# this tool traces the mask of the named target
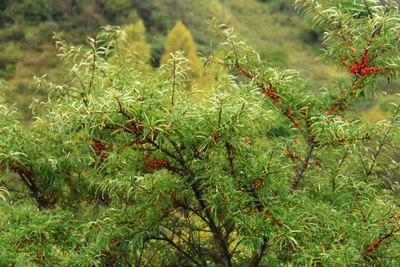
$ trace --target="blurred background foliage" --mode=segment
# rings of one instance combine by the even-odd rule
[[[8,82],[6,97],[10,103],[15,103],[22,111],[25,123],[29,124],[32,115],[29,108],[33,96],[39,99],[47,98],[47,92],[29,90],[35,78],[45,75],[53,82],[64,82],[65,79],[52,38],[54,32],[63,32],[63,38],[70,43],[82,43],[87,36],[94,36],[101,26],[109,24],[118,25],[126,32],[129,50],[140,55],[149,62],[149,68],[156,67],[167,60],[170,52],[174,49],[188,49],[187,54],[192,63],[193,75],[202,76],[196,72],[202,72],[200,59],[202,55],[208,56],[213,49],[212,34],[207,31],[206,19],[215,17],[217,22],[233,27],[236,32],[259,52],[261,58],[269,61],[272,65],[299,70],[304,77],[309,78],[311,88],[323,87],[336,77],[346,75],[332,65],[317,60],[323,29],[313,28],[311,24],[304,23],[293,8],[291,0],[199,0],[194,2],[189,0],[16,0],[1,0],[0,5],[0,78]],[[355,111],[364,112],[365,117],[373,120],[386,117],[386,103],[391,95],[398,92],[399,84],[382,81],[377,84],[377,91],[386,91],[389,98],[382,96],[368,102],[360,104]],[[198,79],[199,86],[206,87],[207,75],[203,75],[203,79]],[[177,44],[182,41],[188,44],[187,48]]]

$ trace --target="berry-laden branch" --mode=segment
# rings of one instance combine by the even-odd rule
[[[185,148],[184,146],[180,146],[167,136],[163,138],[172,145],[173,150],[168,150],[166,146],[161,146],[157,140],[158,136],[157,131],[152,135],[143,136],[145,130],[140,121],[134,121],[132,116],[126,111],[120,101],[116,99],[119,106],[118,112],[124,116],[129,122],[125,124],[121,122],[111,125],[106,125],[103,129],[111,131],[116,134],[126,132],[134,136],[131,142],[123,145],[126,148],[131,145],[136,145],[142,149],[148,151],[144,154],[145,162],[145,166],[147,173],[157,169],[164,168],[173,172],[179,175],[189,183],[200,209],[205,215],[199,216],[208,226],[219,246],[219,253],[220,259],[228,266],[232,266],[232,254],[230,250],[229,236],[226,235],[229,231],[220,227],[208,206],[204,196],[205,194],[203,186],[193,170],[189,166],[188,162],[190,158],[186,159],[182,153]],[[154,158],[150,158],[153,153],[148,149],[144,149],[144,144],[149,144],[155,149],[159,151],[170,159],[177,162],[180,166],[176,167],[172,165],[171,161],[164,159]],[[98,150],[97,154],[101,155],[103,149],[107,149],[107,146],[100,142],[95,142],[93,146]],[[170,195],[174,208],[185,207],[178,200],[174,194]],[[222,134],[213,134],[209,147],[210,148],[216,145]],[[233,148],[229,142],[225,144],[229,150],[228,155],[228,160],[233,162]],[[165,212],[164,216],[168,218],[169,212]],[[179,249],[169,242],[174,248]],[[238,116],[244,111],[242,110],[237,116]],[[136,141],[140,138],[140,142]]]
[[[266,96],[273,101],[274,105],[279,108],[282,114],[284,115],[300,130],[302,129],[302,125],[301,118],[294,117],[299,114],[294,114],[291,109],[290,105],[285,106],[282,102],[281,98],[276,92],[276,87],[269,81],[266,82],[266,84],[258,80],[256,76],[251,71],[240,65],[236,60],[235,66],[236,70],[242,75],[246,77],[251,81],[255,82],[260,91]],[[305,171],[309,165],[315,147],[317,143],[315,140],[315,135],[311,134],[310,128],[311,126],[307,119],[303,122],[307,127],[305,131],[302,131],[305,140],[306,140],[308,148],[305,156],[300,165],[296,170],[291,187],[296,190],[303,176]]]
[[[262,82],[258,80],[254,74],[249,70],[242,66],[237,62],[236,61],[235,66],[236,70],[243,76],[244,76],[249,79],[247,80],[254,81],[262,93],[273,101],[274,105],[280,108],[282,107],[282,104],[279,96],[276,92],[276,89],[274,85],[269,81],[267,82],[267,86]],[[289,116],[288,117],[293,123],[294,119]]]
[[[294,116],[300,114],[294,114],[291,109],[290,105],[285,106],[280,96],[278,95],[276,86],[272,84],[270,80],[264,83],[256,78],[258,77],[249,70],[242,66],[236,60],[235,66],[236,70],[243,76],[249,80],[255,82],[258,88],[262,94],[271,99],[275,107],[279,108],[282,114],[292,122],[297,129],[302,129],[302,123],[301,118],[297,118]],[[309,141],[311,140],[314,141],[314,139],[312,135],[308,133],[306,134],[303,133],[306,140]],[[302,112],[306,114],[305,110]]]
[[[347,69],[349,73],[355,76],[355,78],[352,83],[348,88],[341,88],[339,93],[338,98],[326,111],[327,115],[337,114],[338,117],[342,117],[342,112],[344,112],[350,107],[351,103],[348,98],[357,98],[359,94],[365,95],[364,91],[366,83],[366,78],[372,78],[374,75],[389,72],[389,69],[380,67],[372,66],[371,63],[376,56],[372,54],[370,50],[370,46],[366,45],[358,59],[356,49],[348,43],[349,39],[344,36],[343,34],[339,34],[339,37],[343,39],[344,46],[349,48],[353,56],[350,61],[341,56],[339,59],[340,63]]]
[[[132,146],[134,150],[138,150],[140,151],[145,150],[148,152],[144,154],[145,163],[145,167],[147,172],[151,172],[157,169],[165,168],[178,174],[182,171],[177,167],[173,166],[170,162],[165,159],[154,159],[149,157],[154,153],[149,149],[144,149],[144,145],[148,144],[157,149],[167,156],[181,163],[182,165],[182,160],[176,155],[167,149],[160,146],[157,141],[158,136],[158,132],[154,131],[152,135],[143,136],[145,128],[141,124],[141,122],[137,121],[130,120],[129,122],[124,124],[121,122],[117,125],[106,125],[103,129],[110,130],[114,133],[119,133],[126,132],[135,136],[127,143],[122,144],[122,148],[126,149],[127,148]],[[100,163],[103,163],[103,160],[108,156],[106,151],[110,148],[98,140],[94,140],[92,147],[94,148],[96,155],[101,157]],[[180,152],[179,148],[175,145],[173,145],[179,154]],[[127,114],[126,114],[129,118],[133,117]],[[166,140],[171,141],[168,137]]]
[[[102,158],[100,159],[104,159],[107,158],[107,152],[108,148],[102,141],[98,140],[93,140],[92,147],[97,157],[98,156]]]
[[[346,67],[349,72],[354,75],[366,76],[370,76],[376,74],[382,73],[384,72],[388,72],[389,70],[388,68],[384,68],[371,66],[371,61],[373,60],[374,56],[372,56],[370,52],[370,48],[367,44],[361,54],[360,58],[358,60],[354,58],[353,58],[352,62],[346,62],[346,61],[342,56],[340,59],[341,64],[345,67]],[[354,47],[350,46],[351,51],[356,54],[356,51]]]
[[[23,182],[28,188],[36,201],[37,207],[40,209],[49,209],[53,207],[57,203],[57,199],[53,193],[49,193],[47,194],[43,193],[43,189],[37,184],[34,178],[34,173],[31,168],[26,166],[21,163],[13,163],[15,164],[10,164],[9,169],[20,176]]]
[[[375,59],[382,54],[387,53],[390,48],[378,44],[383,40],[379,39],[383,36],[382,30],[383,24],[379,19],[381,15],[375,14],[371,5],[376,6],[377,3],[370,3],[364,0],[364,7],[368,16],[363,17],[365,28],[372,24],[372,29],[368,30],[366,35],[358,34],[348,30],[344,23],[335,23],[331,24],[335,32],[334,36],[340,39],[342,46],[338,47],[336,53],[339,63],[346,68],[349,73],[355,77],[351,86],[346,89],[340,89],[340,96],[333,104],[331,108],[327,109],[327,114],[332,115],[336,110],[345,111],[351,105],[347,97],[357,98],[359,94],[365,95],[365,87],[367,83],[367,78],[372,78],[378,74],[389,72],[396,67],[380,67],[372,64]],[[390,9],[388,4],[382,16],[387,16]],[[338,19],[341,19],[342,13],[335,13]],[[306,5],[310,8],[315,4],[301,4]],[[357,20],[354,16],[349,22]],[[336,38],[332,38],[331,40],[327,39],[327,43]]]
[[[398,212],[391,217],[387,219],[387,222],[393,224],[393,227],[385,234],[383,234],[376,239],[370,243],[364,245],[364,250],[362,254],[362,255],[364,259],[368,259],[382,246],[384,242],[388,242],[397,236],[400,232],[400,225],[399,221],[400,213]],[[393,220],[398,220],[396,221]]]

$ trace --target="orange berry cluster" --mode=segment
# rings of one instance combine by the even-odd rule
[[[341,111],[343,112],[348,108],[349,104],[345,99],[344,96],[344,92],[342,96],[342,91],[341,93],[340,100],[335,102],[331,107],[331,108],[326,111],[327,115],[333,115],[335,111]],[[341,113],[337,113],[337,116],[340,118],[342,118],[342,114]]]
[[[316,168],[321,169],[322,165],[322,163],[321,159],[317,159],[315,162],[316,166]]]
[[[142,132],[143,134],[144,128],[141,124],[140,126],[140,122],[136,121],[131,121],[130,123],[125,125],[126,128],[132,131],[137,135],[141,134]]]
[[[344,58],[340,58],[341,63],[348,69],[351,74],[358,74],[361,76],[376,74],[380,73],[384,71],[384,69],[377,67],[371,67],[369,66],[370,58],[368,55],[369,54],[368,45],[364,50],[360,59],[352,64],[347,63]]]
[[[366,251],[367,251],[371,252],[376,250],[377,249],[381,246],[381,243],[379,241],[375,241],[370,245],[372,246],[367,246],[365,247]]]
[[[252,181],[253,186],[257,187],[262,184],[263,180],[262,178],[257,178],[253,180]]]
[[[259,89],[268,97],[272,99],[275,105],[278,106],[280,103],[280,98],[275,92],[276,88],[272,85],[272,83],[268,81],[267,83],[268,85],[268,89],[264,87],[266,86],[260,81],[254,79],[256,78],[256,76],[246,69],[238,64],[235,65],[236,68],[239,73],[240,74],[246,77],[250,80],[255,80],[255,81]]]
[[[149,159],[149,157],[152,153],[150,150],[148,153],[144,155],[145,160],[146,158],[145,166],[147,171],[150,172],[153,170],[159,169],[170,165],[169,164],[167,161],[168,160]]]
[[[12,171],[21,175],[28,177],[32,177],[33,173],[32,170],[29,169],[25,166],[19,163],[15,164],[17,165],[11,164],[9,167]]]
[[[327,110],[327,115],[332,115],[333,113],[332,109],[328,109],[330,110]],[[336,115],[340,118],[342,118],[342,114],[340,113]]]
[[[101,157],[102,158],[106,158],[107,156],[107,154],[105,150],[107,150],[107,146],[102,143],[102,142],[98,140],[94,140],[92,144],[93,150],[94,148],[95,152],[96,155]]]
[[[370,254],[379,249],[384,241],[387,240],[391,239],[397,236],[399,231],[398,218],[400,217],[400,213],[398,212],[391,217],[387,219],[387,222],[390,223],[394,224],[394,227],[387,233],[381,236],[376,240],[373,241],[371,245],[365,244],[364,249],[367,254]]]
[[[268,219],[273,217],[272,212],[269,210],[265,210],[264,215],[264,220],[268,220]]]
[[[370,244],[365,244],[364,247],[365,253],[370,254],[372,253],[381,247],[383,242],[386,240],[392,239],[392,238],[396,237],[399,231],[398,225],[394,225],[396,226],[390,230],[391,231],[381,236],[376,240],[375,240]],[[392,222],[392,219],[398,217],[398,213],[396,213],[393,217],[388,219],[388,222]]]
[[[278,106],[280,101],[280,97],[275,93],[276,88],[270,83],[272,82],[268,82],[269,89],[264,89],[265,95],[273,100],[273,101],[276,107],[277,106]]]
[[[149,172],[156,169],[160,169],[160,168],[168,166],[168,162],[165,160],[160,160],[154,159],[156,160],[148,160],[145,162],[146,170]]]
[[[210,147],[217,145],[217,140],[223,135],[219,133],[213,133],[212,136],[212,138],[209,144]]]
[[[299,156],[294,153],[293,152],[289,150],[285,150],[284,152],[288,157],[294,161],[299,160]]]
[[[359,74],[362,76],[368,75],[375,74],[382,72],[382,68],[372,67],[368,67],[368,59],[366,55],[362,55],[364,56],[361,56],[360,61],[355,63],[349,70],[352,74]]]
[[[290,105],[286,107],[286,112],[282,112],[289,118],[292,118],[293,117],[293,113],[291,109]],[[294,120],[292,120],[292,121],[297,128],[301,129],[300,120],[296,119]],[[303,110],[300,112],[304,115],[308,114],[307,113],[307,111]]]
[[[292,117],[293,115],[293,113],[291,113],[291,106],[289,106],[291,105],[287,106],[286,111],[286,116],[288,117]]]

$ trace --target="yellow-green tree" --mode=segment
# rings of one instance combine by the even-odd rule
[[[191,70],[189,74],[192,78],[200,78],[202,71],[202,64],[200,59],[196,53],[196,47],[190,32],[182,22],[183,21],[178,21],[174,27],[168,35],[166,41],[165,49],[165,53],[161,59],[161,64],[165,64],[171,57],[171,53],[178,51],[183,51],[184,55],[188,60],[188,65]]]
[[[127,42],[126,47],[129,53],[132,53],[137,54],[144,59],[149,59],[151,54],[150,50],[150,46],[146,43],[145,37],[146,29],[144,24],[142,20],[138,20],[137,22],[133,24],[133,23],[125,25],[122,29],[126,34],[126,40]]]

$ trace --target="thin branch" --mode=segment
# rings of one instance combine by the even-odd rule
[[[367,222],[367,215],[365,213],[364,209],[361,205],[359,201],[360,194],[358,191],[354,193],[355,198],[355,202],[360,212],[362,221],[365,222]]]
[[[227,157],[230,165],[231,171],[232,176],[234,176],[234,163],[233,150],[232,150],[233,148],[231,144],[227,141],[225,142],[225,146],[227,153]]]
[[[92,45],[93,56],[92,69],[91,77],[88,90],[88,95],[89,93],[90,95],[93,84],[94,77],[96,68],[97,52],[97,36],[94,38],[93,39],[94,41]]]
[[[366,174],[365,181],[366,183],[367,178],[371,175],[375,166],[377,162],[377,159],[379,155],[382,150],[384,143],[385,139],[387,138],[393,127],[395,123],[397,117],[400,111],[400,105],[399,105],[396,110],[394,115],[393,116],[390,124],[387,130],[381,140],[378,146],[378,148],[373,156],[373,160],[371,165],[370,168]]]
[[[292,123],[293,123],[295,127],[299,129],[302,134],[303,138],[309,143],[311,142],[315,144],[314,138],[310,130],[311,124],[310,126],[306,119],[305,121],[308,127],[305,132],[301,130],[300,120],[293,117],[291,113],[287,111],[287,108],[284,108],[281,98],[276,92],[276,87],[278,83],[274,85],[271,81],[264,82],[257,79],[257,76],[247,69],[240,65],[236,60],[235,66],[236,70],[243,76],[247,78],[251,81],[254,81],[260,91],[273,102],[273,106],[279,109],[282,114]],[[243,105],[242,109],[245,107]],[[243,112],[241,111],[239,115]]]
[[[158,149],[166,155],[177,161],[182,165],[180,166],[185,166],[185,163],[183,159],[181,158],[180,158],[168,150],[162,147],[153,140],[147,140],[149,144],[151,144],[156,148]],[[181,170],[178,168],[176,168],[176,170]],[[168,140],[167,137],[166,139]],[[179,174],[181,173],[176,173]]]
[[[296,189],[298,187],[299,183],[302,178],[305,171],[309,165],[309,163],[315,147],[315,142],[313,139],[309,139],[308,142],[308,148],[306,156],[302,162],[301,166],[297,170],[295,177],[294,177],[292,185],[291,184],[292,189]]]
[[[373,171],[372,175],[373,174],[384,175],[387,175],[391,173],[392,172],[396,171],[400,169],[400,165],[396,165],[398,166],[394,166],[394,167],[383,170],[377,171]]]
[[[361,152],[359,147],[357,147],[358,153],[358,155],[360,159],[362,166],[366,174],[368,171],[368,170],[364,160],[362,156],[362,152]]]
[[[364,245],[364,252],[362,253],[363,257],[370,255],[375,252],[381,247],[383,242],[387,241],[388,242],[392,239],[396,238],[396,237],[400,232],[400,227],[398,223],[395,226],[390,229],[390,231],[385,234],[383,234],[369,244]],[[395,215],[387,219],[388,222],[391,222],[396,216],[397,218],[397,212]]]
[[[173,58],[173,80],[172,89],[171,104],[172,108],[175,104],[175,99],[174,101],[176,86],[176,58]]]
[[[270,173],[271,165],[273,157],[274,151],[275,153],[276,146],[275,144],[271,151],[268,162],[267,169],[267,173]]]
[[[137,251],[137,250],[135,245],[134,254],[134,265],[135,267],[139,267],[143,265],[141,264],[143,255],[144,248],[144,244],[147,240],[146,239],[142,246],[140,246],[140,255],[138,258]]]
[[[120,113],[126,117],[126,118],[130,119],[131,117],[125,110],[122,104],[118,98],[116,97],[113,98],[117,101],[119,108],[119,113]]]
[[[230,267],[233,267],[231,259],[233,257],[229,251],[229,245],[227,241],[227,239],[223,234],[220,227],[218,227],[213,217],[210,212],[209,208],[208,208],[206,203],[203,198],[203,193],[197,180],[196,182],[192,183],[191,187],[193,191],[195,194],[195,196],[201,207],[203,209],[208,220],[208,224],[212,232],[214,237],[219,244],[221,249],[222,256],[225,260],[226,264]],[[192,180],[195,181],[195,177],[192,176]]]
[[[307,1],[299,1],[298,0],[299,4],[303,5],[304,8],[308,8],[307,7],[319,17],[327,23],[330,23],[331,21],[331,19],[327,16],[326,16],[321,12],[313,5]],[[326,9],[325,7],[324,9]],[[338,28],[340,28],[339,26]]]
[[[203,258],[200,246],[196,246],[196,244],[195,243],[190,241],[190,234],[196,230],[194,229],[192,227],[190,232],[189,230],[189,240],[187,240],[181,235],[169,228],[165,228],[168,230],[172,233],[172,237],[169,239],[174,240],[174,237],[176,237],[183,241],[183,243],[187,244],[191,249],[197,253],[197,256],[199,256],[203,266],[208,266],[207,261]],[[178,217],[174,226],[175,227],[178,222],[181,222]],[[190,228],[192,225],[189,219],[188,225]]]
[[[162,237],[152,237],[149,239],[156,240],[165,241],[168,243],[177,250],[183,255],[191,261],[198,266],[203,266],[195,259],[189,254],[186,252],[178,245],[161,231],[159,231],[159,232]]]
[[[74,75],[78,80],[82,88],[83,91],[85,88],[85,86],[82,80],[76,72],[77,71],[72,70],[72,72]]]
[[[221,120],[222,114],[223,100],[221,100],[221,103],[218,114],[218,127],[221,128]]]
[[[332,192],[334,192],[336,188],[336,176],[339,172],[340,169],[346,158],[348,154],[348,149],[346,146],[346,149],[339,163],[337,168],[336,169],[335,173],[333,173],[332,178]]]
[[[228,266],[232,267],[232,262],[231,260],[232,256],[229,250],[229,245],[226,238],[223,234],[222,230],[218,226],[210,212],[206,203],[203,198],[203,192],[199,183],[199,181],[196,177],[195,173],[187,166],[186,162],[183,157],[180,150],[176,144],[171,140],[167,138],[174,148],[175,148],[179,155],[175,155],[175,154],[163,148],[153,140],[148,140],[148,142],[168,156],[176,160],[182,166],[182,170],[176,173],[184,178],[189,178],[189,182],[191,183],[191,188],[194,193],[197,200],[202,210],[204,211],[206,220],[205,221],[209,226],[212,233],[214,237],[219,244],[221,249],[222,257],[225,259]]]
[[[181,207],[188,210],[192,212],[196,215],[200,217],[206,224],[208,224],[208,220],[198,211],[185,204],[181,203],[180,202],[180,207]]]
[[[373,14],[367,1],[365,0],[363,0],[365,6],[367,10],[367,12],[370,18],[374,17],[373,16]]]
[[[259,252],[255,253],[252,258],[250,264],[251,267],[258,267],[261,262],[263,256],[268,247],[267,244],[267,238],[264,236],[263,235],[262,242]]]
[[[201,242],[201,233],[207,232],[201,227],[197,227],[196,225],[193,225],[191,217],[193,217],[197,214],[192,213],[191,215],[190,211],[185,218],[186,225],[192,230],[188,232],[188,242],[193,249],[195,251],[196,251],[200,260],[204,265],[204,266],[208,266],[207,260],[206,260],[203,252],[207,253],[208,252],[203,249]],[[196,238],[196,232],[197,234],[198,232],[197,237],[200,238]],[[195,224],[197,224],[196,221]]]

